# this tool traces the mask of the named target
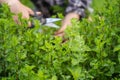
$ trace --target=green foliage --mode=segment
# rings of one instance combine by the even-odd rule
[[[23,4],[33,9],[34,8],[34,4],[29,0],[20,0],[22,3]]]
[[[23,19],[20,18],[21,25],[16,24],[13,20],[12,18],[13,14],[10,13],[8,6],[4,5],[0,9],[0,80],[119,80],[120,78],[120,35],[119,37],[120,31],[120,7],[118,7],[120,2],[119,0],[116,1],[111,4],[110,2],[106,0],[106,4],[103,9],[104,10],[100,11],[95,10],[95,15],[92,17],[93,21],[91,22],[86,19],[84,19],[81,21],[72,20],[72,25],[68,27],[68,28],[65,32],[66,34],[64,39],[68,39],[68,41],[64,43],[62,43],[62,38],[58,37],[54,37],[52,34],[54,33],[54,29],[48,28],[43,26],[39,26],[39,22],[36,20],[34,21],[36,26],[32,29],[27,28],[27,21]],[[39,33],[39,29],[42,30],[42,33]]]

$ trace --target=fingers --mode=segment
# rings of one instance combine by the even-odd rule
[[[63,25],[65,26],[62,26],[59,30],[55,32],[55,36],[56,35],[63,33],[64,33],[64,32],[67,27],[67,25]]]
[[[59,33],[55,34],[55,36],[63,37],[64,36],[64,32]]]
[[[64,32],[64,30],[65,30],[67,26],[63,26],[65,27],[61,27],[56,33],[57,34]]]
[[[20,24],[20,22],[18,20],[18,16],[16,15],[14,16],[13,17],[14,21],[18,24]]]
[[[33,10],[25,6],[24,6],[28,12],[30,14],[28,15],[34,16],[35,14]],[[38,16],[41,15],[41,12],[36,12],[36,13]]]
[[[23,14],[23,18],[29,20],[30,16],[29,12],[28,14]],[[31,27],[32,24],[31,21],[28,21],[28,27]]]
[[[34,11],[28,8],[28,11],[30,15],[34,15]]]
[[[34,15],[34,11],[31,9],[25,6],[24,6],[26,10],[27,12],[28,10],[29,15],[33,15],[32,16]]]

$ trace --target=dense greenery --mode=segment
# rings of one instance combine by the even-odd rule
[[[13,14],[10,13],[9,9],[6,5],[2,5],[2,8],[0,8],[0,80],[120,80],[120,0],[113,1],[111,5],[111,1],[107,0],[106,0],[105,4],[100,12],[99,10],[98,12],[97,7],[90,23],[86,18],[81,21],[72,20],[72,25],[64,32],[66,33],[65,38],[69,40],[64,43],[62,43],[62,38],[58,37],[54,37],[53,34],[55,30],[47,27],[41,26],[39,26],[39,23],[36,19],[34,22],[36,26],[32,29],[27,28],[27,21],[20,18],[21,25],[16,24],[13,20],[12,17]],[[40,34],[39,30],[43,30]],[[60,17],[62,17],[61,14]]]

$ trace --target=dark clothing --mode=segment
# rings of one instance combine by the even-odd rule
[[[92,12],[92,8],[91,10],[90,5],[92,1],[93,0],[67,0],[68,2],[68,6],[67,4],[65,12],[66,14],[70,12],[74,12],[78,14],[82,17],[85,17],[85,9],[87,9]],[[60,5],[61,7],[65,5],[64,4],[66,0],[31,0],[39,9],[39,11],[40,9],[42,13],[46,15],[46,17],[50,16],[50,13],[52,13],[52,10],[51,12],[50,7],[56,5]]]

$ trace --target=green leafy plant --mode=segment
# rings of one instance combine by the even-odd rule
[[[119,37],[120,32],[119,28],[120,28],[120,15],[120,7],[118,7],[120,2],[119,0],[116,1],[111,4],[110,1],[106,0],[105,5],[102,11],[95,10],[94,16],[92,18],[92,22],[91,22],[86,19],[81,20],[83,21],[76,21],[74,18],[72,21],[72,25],[68,27],[66,31],[65,32],[65,39],[69,40],[64,43],[62,43],[62,38],[60,37],[54,37],[53,35],[54,29],[49,28],[42,26],[39,25],[39,21],[35,20],[34,22],[35,24],[35,28],[31,29],[27,28],[27,20],[21,19],[20,14],[19,16],[19,20],[21,23],[20,25],[15,23],[12,18],[13,14],[10,11],[7,5],[3,5],[0,9],[0,80],[119,80],[120,78],[120,35]],[[43,29],[42,33],[39,32],[39,29]],[[61,15],[58,16],[62,17]]]

